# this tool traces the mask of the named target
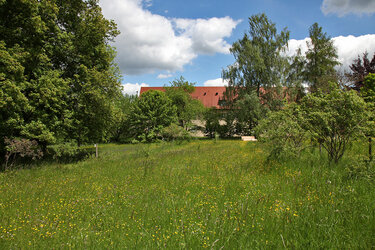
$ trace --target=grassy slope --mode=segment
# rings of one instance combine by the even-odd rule
[[[375,183],[364,179],[347,179],[343,166],[329,167],[316,155],[306,154],[299,162],[275,163],[266,164],[262,150],[257,144],[237,141],[197,141],[180,145],[172,144],[130,145],[111,145],[101,148],[101,158],[68,165],[47,165],[32,169],[0,173],[0,248],[65,248],[74,247],[153,248],[162,247],[173,248],[221,247],[230,248],[270,247],[327,248],[375,248]]]

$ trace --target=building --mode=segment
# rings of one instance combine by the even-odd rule
[[[200,100],[202,102],[204,106],[208,108],[212,107],[221,108],[219,104],[219,101],[223,99],[223,93],[226,91],[226,87],[222,86],[223,87],[195,87],[195,91],[191,94],[192,98]],[[140,94],[141,94],[149,90],[154,90],[165,91],[164,87],[141,87]]]

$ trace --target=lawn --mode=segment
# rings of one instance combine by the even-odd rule
[[[171,249],[184,248],[194,249],[199,248],[230,249],[249,248],[375,248],[375,184],[373,171],[355,166],[359,152],[365,152],[365,144],[353,147],[339,165],[328,165],[325,157],[320,157],[318,150],[304,152],[301,159],[279,162],[266,160],[265,150],[259,143],[236,141],[197,141],[182,143],[163,143],[144,145],[104,145],[99,148],[99,159],[93,158],[73,164],[59,164],[45,163],[31,168],[0,173],[0,248],[129,248],[142,249],[167,248]]]

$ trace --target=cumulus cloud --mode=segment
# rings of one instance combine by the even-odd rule
[[[203,83],[204,86],[228,86],[228,81],[226,80],[221,79],[223,78],[218,78],[216,79],[208,80]]]
[[[346,15],[350,13],[359,14],[357,15],[366,14],[371,14],[375,12],[375,1],[373,0],[324,0],[321,7],[322,12],[326,15],[332,13],[336,14],[341,17]]]
[[[154,14],[145,8],[153,2],[146,0],[102,0],[100,4],[107,19],[112,19],[116,22],[121,33],[115,40],[114,46],[117,48],[117,62],[122,72],[129,75],[148,73],[152,73],[158,70],[161,70],[173,72],[182,70],[185,65],[191,63],[194,58],[201,54],[228,53],[229,45],[225,42],[224,38],[229,37],[238,23],[229,17],[204,19],[169,19],[163,16]]]
[[[175,25],[178,31],[180,31],[182,36],[191,38],[193,51],[197,53],[206,54],[213,54],[218,52],[220,53],[229,54],[229,50],[231,46],[224,39],[225,37],[229,37],[232,31],[237,25],[241,21],[235,21],[229,17],[225,17],[223,18],[197,19],[174,19]]]
[[[130,83],[124,83],[126,84],[122,84],[123,88],[123,92],[124,94],[133,95],[139,95],[141,86],[142,87],[148,87],[149,85],[144,83],[138,84],[140,83],[134,83],[136,84]]]
[[[156,77],[159,79],[164,79],[169,78],[173,76],[172,74],[160,74]]]
[[[354,59],[357,59],[358,55],[362,56],[363,53],[367,51],[371,57],[375,52],[375,34],[368,34],[370,35],[357,36],[359,37],[351,36],[341,36],[332,38],[338,54],[339,60],[342,65],[338,66],[338,70],[345,71],[343,70],[350,71],[349,65],[351,65]],[[309,38],[306,38],[302,40],[290,40],[288,45],[289,49],[285,52],[289,56],[295,55],[297,49],[300,48],[303,56],[307,49],[306,42],[310,40]]]

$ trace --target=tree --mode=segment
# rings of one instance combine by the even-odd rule
[[[236,62],[232,65],[228,66],[222,73],[223,78],[229,80],[229,85],[235,87],[241,99],[241,92],[250,94],[251,92],[255,92],[257,96],[262,98],[263,103],[272,101],[267,94],[271,88],[273,89],[282,87],[284,79],[283,70],[288,64],[287,59],[280,54],[286,47],[289,37],[289,32],[286,28],[277,34],[276,24],[271,22],[265,14],[252,15],[249,19],[249,24],[250,28],[248,34],[246,32],[243,38],[235,42],[230,50],[234,57]],[[261,88],[265,91],[262,93]]]
[[[232,111],[236,113],[237,121],[236,125],[237,127],[237,133],[241,134],[250,135],[254,134],[254,129],[258,124],[258,123],[264,116],[265,112],[264,108],[261,104],[259,98],[255,93],[250,93],[252,94],[247,94],[243,96],[243,98],[236,102],[236,108]]]
[[[370,162],[372,159],[372,139],[375,135],[375,118],[374,120],[375,114],[375,73],[369,73],[364,79],[362,88],[361,89],[361,93],[365,101],[369,104],[368,106],[369,116],[370,118],[366,127],[366,135],[368,138],[368,149]]]
[[[118,33],[116,26],[113,22],[105,19],[96,0],[37,1],[25,0],[5,0],[0,2],[0,32],[2,36],[0,42],[0,79],[1,83],[0,96],[5,98],[0,104],[0,138],[6,133],[9,137],[24,137],[37,140],[42,146],[60,141],[75,140],[79,143],[104,140],[108,135],[109,122],[113,116],[113,101],[120,93],[119,72],[113,62],[115,52],[108,44]],[[1,138],[0,147],[4,144]]]
[[[177,120],[176,112],[176,108],[171,101],[164,92],[152,90],[149,90],[141,95],[139,99],[137,99],[132,107],[131,111],[130,122],[132,132],[136,139],[143,142],[150,142],[154,141],[161,136],[161,133],[164,127],[167,127],[171,124]]]
[[[255,130],[258,138],[262,142],[266,143],[270,149],[268,159],[278,159],[292,157],[297,157],[304,148],[304,144],[308,137],[308,135],[301,125],[303,119],[301,109],[297,104],[293,103],[286,106],[284,109],[276,111],[271,111],[265,119],[261,120]]]
[[[190,94],[195,91],[194,83],[187,82],[182,76],[178,79],[176,79],[170,83],[170,86],[164,87],[166,91],[166,95],[172,100],[173,105],[175,105],[177,109],[177,113],[178,121],[181,127],[188,129],[191,121],[198,118],[202,114],[203,114],[205,109],[202,103],[198,100],[192,98]]]
[[[296,50],[296,55],[290,58],[290,67],[288,68],[286,82],[286,87],[288,98],[288,100],[294,101],[298,103],[299,103],[301,99],[305,96],[305,89],[303,85],[304,79],[303,73],[305,64],[305,60],[304,56],[303,56],[300,48]]]
[[[110,130],[111,132],[111,141],[120,142],[127,142],[131,138],[130,123],[130,118],[132,114],[131,111],[132,106],[138,98],[136,95],[130,95],[124,94],[126,95],[121,95],[115,100],[114,109],[114,114],[113,119],[111,123],[112,125]]]
[[[221,129],[220,130],[221,125],[220,124],[220,120],[222,119],[222,115],[220,111],[214,107],[209,109],[204,113],[205,127],[205,134],[211,138],[214,138],[216,134],[219,134]]]
[[[308,50],[306,53],[306,61],[304,73],[305,79],[310,85],[310,91],[314,93],[319,89],[329,88],[328,81],[324,81],[323,77],[330,75],[334,75],[335,71],[334,66],[339,65],[337,52],[330,37],[325,33],[323,33],[322,28],[317,24],[319,23],[315,23],[309,28],[309,33],[310,41],[307,42]]]
[[[364,80],[367,75],[371,73],[375,74],[375,52],[372,59],[371,60],[368,58],[368,54],[369,53],[365,52],[362,57],[362,60],[358,54],[358,58],[350,65],[350,68],[352,72],[347,74],[348,78],[352,81],[351,82],[349,87],[357,91],[361,91],[360,90],[364,85]]]
[[[323,147],[328,153],[329,160],[336,163],[340,160],[351,141],[360,133],[367,119],[366,104],[362,98],[358,96],[355,91],[345,91],[331,84],[331,90],[327,93],[323,93],[319,91],[316,93],[308,95],[302,99],[301,105],[301,109],[303,113],[303,118],[301,121],[305,130],[309,132],[314,140],[319,141]]]

